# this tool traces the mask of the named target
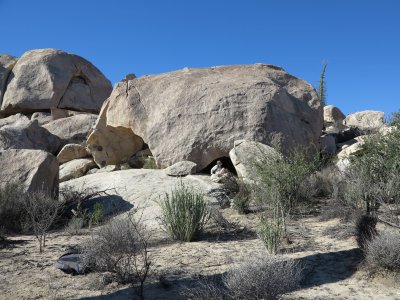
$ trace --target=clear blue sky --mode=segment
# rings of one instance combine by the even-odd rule
[[[270,63],[281,66],[293,75],[304,79],[317,86],[324,60],[328,63],[326,78],[328,103],[339,106],[345,113],[368,109],[382,110],[388,113],[400,110],[400,0],[394,0],[263,0],[196,0],[120,0],[64,0],[0,0],[0,11],[2,27],[0,38],[0,52],[19,56],[27,50],[50,47],[81,55],[91,61],[115,84],[130,72],[138,76],[165,72],[187,67],[203,67],[228,64]]]

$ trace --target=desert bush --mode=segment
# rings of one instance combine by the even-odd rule
[[[207,278],[205,279],[196,280],[196,285],[192,287],[184,289],[181,293],[184,299],[197,300],[228,300],[232,299],[228,294],[230,293],[224,285],[220,278],[216,279],[211,279]]]
[[[39,243],[39,252],[43,252],[43,247],[45,247],[46,237],[48,231],[53,224],[60,215],[64,206],[64,202],[60,201],[47,192],[45,191],[36,191],[28,194],[24,202],[23,203],[23,207],[26,218],[25,221],[25,225],[28,229],[32,230],[37,239]]]
[[[164,199],[159,202],[162,210],[161,223],[169,235],[174,239],[184,241],[192,241],[194,237],[200,233],[210,218],[210,211],[202,194],[194,191],[186,186],[181,182],[170,194],[166,194]]]
[[[346,175],[347,177],[346,194],[357,206],[361,206],[365,209],[367,214],[376,212],[382,204],[392,204],[400,208],[400,163],[398,159],[400,156],[400,127],[396,126],[394,130],[387,134],[382,136],[372,136],[366,140],[360,153],[352,157],[350,166]]]
[[[280,221],[281,219],[277,217],[270,219],[266,217],[262,217],[259,223],[256,231],[259,238],[264,244],[267,250],[271,254],[276,254],[279,248],[284,233],[282,225]]]
[[[367,243],[366,252],[366,261],[369,267],[373,270],[387,270],[395,272],[400,274],[400,233],[393,231],[385,231],[380,234],[376,236],[370,241]]]
[[[356,240],[358,245],[360,249],[365,250],[367,245],[377,234],[376,226],[377,222],[377,218],[375,216],[367,215],[363,215],[357,219],[356,224]]]
[[[251,190],[250,186],[241,180],[240,179],[238,183],[239,185],[239,190],[238,192],[233,199],[233,208],[237,210],[239,214],[247,214],[249,211],[250,207],[250,203],[252,199],[251,196]]]
[[[143,169],[158,169],[158,167],[154,158],[155,157],[149,156],[144,160]]]
[[[257,256],[248,258],[239,265],[227,272],[223,280],[231,298],[232,299],[276,299],[283,294],[291,291],[298,287],[300,283],[302,275],[302,268],[299,263],[291,259],[286,259],[276,256],[269,256],[255,257]]]
[[[260,181],[258,185],[260,196],[258,197],[261,202],[276,207],[280,210],[280,215],[284,229],[286,230],[286,224],[285,220],[301,202],[306,202],[310,200],[312,195],[311,189],[308,185],[310,184],[309,177],[319,168],[319,158],[316,156],[310,158],[305,149],[298,148],[289,153],[287,156],[280,156],[273,159],[265,158],[260,160],[265,163],[257,164]]]
[[[116,274],[118,279],[122,283],[129,283],[133,285],[139,284],[139,298],[143,299],[143,291],[144,283],[147,278],[151,263],[148,251],[148,243],[149,235],[144,226],[137,220],[135,220],[133,213],[130,213],[122,218],[115,218],[105,225],[93,232],[90,240],[83,244],[85,261],[86,266],[95,270],[112,272]]]
[[[0,187],[0,226],[3,230],[4,234],[8,232],[19,232],[23,229],[22,227],[25,214],[24,215],[23,203],[25,200],[26,195],[23,189],[19,185],[12,183],[10,183]]]
[[[80,217],[77,217],[73,216],[69,221],[65,229],[66,232],[71,235],[77,235],[81,233],[81,229],[84,227],[85,223],[84,219]]]

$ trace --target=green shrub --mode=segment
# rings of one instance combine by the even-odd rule
[[[102,221],[104,214],[103,210],[104,211],[102,203],[96,202],[93,208],[93,211],[90,217],[89,222],[89,227],[91,228],[92,225],[97,225]]]
[[[155,157],[149,156],[144,160],[143,169],[158,169],[158,167],[154,158]]]
[[[279,248],[284,232],[282,226],[280,222],[280,218],[274,218],[270,220],[266,218],[261,218],[260,222],[257,228],[257,234],[259,238],[264,244],[267,250],[271,254],[276,254]]]
[[[235,196],[233,200],[233,208],[237,210],[239,214],[246,214],[249,212],[251,199],[251,194],[250,187],[245,183],[243,181],[239,181],[239,191]]]
[[[372,214],[376,213],[381,205],[390,204],[395,207],[400,208],[400,128],[396,127],[391,132],[383,136],[373,136],[367,139],[364,144],[360,153],[350,158],[350,166],[346,173],[345,195],[350,201],[354,205],[365,210],[367,214]]]
[[[25,213],[23,204],[26,198],[26,194],[20,186],[16,184],[11,183],[0,187],[0,226],[4,232],[12,232],[17,233],[23,231],[23,224]]]
[[[377,222],[377,218],[373,216],[369,215],[363,215],[357,219],[356,224],[356,237],[357,243],[360,249],[365,250],[367,245],[377,234],[376,226]]]
[[[170,195],[166,194],[164,199],[160,203],[162,211],[161,222],[168,234],[174,239],[184,241],[192,241],[194,237],[200,233],[210,218],[210,211],[204,199],[204,194],[197,193],[187,187],[181,182]]]
[[[367,243],[366,252],[366,261],[369,267],[373,270],[387,270],[395,272],[400,274],[400,233],[393,231],[385,231],[380,234],[376,236],[371,241]]]

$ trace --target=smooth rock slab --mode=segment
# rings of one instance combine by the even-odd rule
[[[348,115],[343,122],[346,126],[350,127],[354,127],[366,133],[374,132],[379,131],[380,128],[384,127],[385,123],[384,118],[384,112],[378,111],[367,110],[365,111],[358,112]]]

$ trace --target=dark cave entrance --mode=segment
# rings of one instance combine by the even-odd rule
[[[219,160],[222,162],[222,166],[227,169],[232,173],[235,175],[237,175],[236,169],[235,168],[230,158],[225,156],[216,159],[211,162],[208,166],[203,169],[200,173],[206,174],[210,174],[212,167],[214,167],[217,163],[218,159]]]

